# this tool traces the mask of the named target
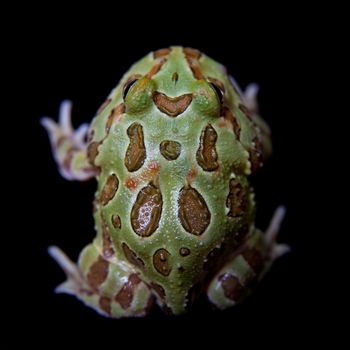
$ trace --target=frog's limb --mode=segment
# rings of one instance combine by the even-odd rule
[[[100,253],[94,245],[90,244],[84,248],[79,258],[78,266],[74,263],[57,247],[49,247],[49,253],[54,259],[59,264],[66,274],[67,280],[56,288],[56,293],[65,293],[73,295],[104,316],[118,318],[132,316],[143,316],[149,312],[153,303],[154,299],[150,289],[141,279],[134,269],[124,262],[118,261],[115,257],[110,260],[106,260]]]
[[[88,125],[86,124],[81,125],[77,130],[74,130],[71,123],[71,115],[72,103],[69,101],[63,101],[60,106],[59,121],[57,124],[53,119],[45,117],[41,119],[41,123],[47,131],[49,136],[53,154],[58,166],[61,175],[68,180],[88,180],[96,175],[96,169],[89,164],[87,156],[87,143],[85,140],[88,129]]]
[[[289,246],[276,243],[278,232],[286,210],[282,207],[278,207],[265,234],[258,229],[254,229],[243,244],[234,254],[228,262],[215,276],[209,286],[207,292],[210,302],[220,309],[224,309],[234,305],[247,295],[251,289],[262,277],[267,271],[275,259],[289,251]]]

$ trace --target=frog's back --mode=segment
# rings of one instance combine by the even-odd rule
[[[99,170],[95,207],[95,217],[98,234],[94,242],[106,258],[129,261],[158,295],[160,304],[164,300],[174,313],[182,312],[193,288],[207,277],[209,272],[215,273],[248,232],[253,220],[254,204],[247,179],[250,170],[260,166],[259,151],[255,150],[257,138],[250,119],[241,104],[241,98],[234,88],[222,66],[196,50],[175,47],[151,53],[133,66],[110,96],[92,124],[93,133],[88,151],[89,159]]]

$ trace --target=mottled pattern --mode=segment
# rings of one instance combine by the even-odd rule
[[[119,215],[118,214],[114,214],[112,217],[112,223],[115,229],[120,229],[121,227],[121,220]]]
[[[239,181],[235,179],[231,179],[229,185],[229,194],[227,198],[226,205],[229,209],[229,211],[227,215],[231,217],[235,217],[242,216],[245,212],[245,211],[247,204],[247,192],[246,190]]]
[[[103,217],[102,220],[102,229],[103,243],[102,247],[103,255],[106,259],[111,258],[114,254],[114,249],[111,237],[109,228],[107,224],[104,219]]]
[[[107,297],[101,296],[99,300],[99,305],[102,310],[108,314],[111,314],[111,299]]]
[[[115,298],[115,301],[119,303],[123,309],[126,309],[130,306],[133,299],[133,293],[135,286],[141,282],[140,278],[135,274],[131,274],[129,278],[128,282],[125,283],[118,293]]]
[[[104,259],[100,256],[99,256],[97,261],[92,264],[89,271],[87,276],[87,280],[92,289],[97,290],[100,285],[104,282],[107,277],[108,273],[108,269],[109,263]]]
[[[160,151],[164,158],[168,160],[174,160],[178,158],[181,152],[181,145],[180,143],[175,141],[165,140],[166,141],[162,141],[160,145]]]
[[[221,282],[224,293],[226,297],[236,302],[241,298],[245,290],[245,289],[239,281],[238,278],[230,274],[224,274],[219,278]]]
[[[192,71],[193,74],[196,79],[205,79],[198,61],[200,59],[201,55],[200,51],[190,48],[184,48],[183,50],[184,54],[189,66]]]
[[[181,247],[179,251],[180,255],[184,257],[190,255],[191,252],[189,248],[185,247]]]
[[[89,144],[87,148],[87,157],[89,162],[93,167],[95,164],[95,160],[98,154],[98,148],[101,143],[96,141],[94,141]]]
[[[154,233],[158,226],[161,215],[162,209],[162,197],[161,193],[159,189],[154,183],[150,183],[140,191],[138,195],[135,203],[132,209],[131,216],[131,221],[133,229],[139,236],[149,236]]]
[[[240,140],[241,128],[239,122],[237,118],[234,114],[228,107],[224,107],[223,112],[223,118],[229,122],[229,124],[233,131],[235,135],[237,140]]]
[[[126,259],[132,264],[139,268],[143,269],[144,267],[144,261],[140,258],[139,258],[135,252],[130,249],[126,243],[123,243],[122,246]]]
[[[186,231],[192,234],[197,235],[201,235],[209,225],[211,216],[210,212],[204,199],[197,190],[189,186],[182,189],[180,193],[179,200],[179,210],[178,214],[182,225]]]
[[[111,110],[110,114],[109,114],[105,128],[107,134],[108,134],[111,128],[114,123],[118,122],[121,117],[125,112],[126,108],[124,103],[122,103],[118,105],[118,106]]]
[[[143,129],[141,125],[137,123],[132,123],[127,130],[127,133],[129,137],[130,141],[125,157],[125,165],[128,171],[131,172],[137,171],[143,164],[146,158],[146,151],[144,142],[144,138]]]
[[[153,264],[155,268],[158,272],[164,276],[168,276],[170,274],[171,270],[171,266],[169,262],[170,254],[167,250],[162,248],[162,249],[157,250],[153,256]]]
[[[62,174],[70,180],[86,180],[95,176],[98,184],[93,206],[96,223],[97,238],[80,253],[78,268],[71,266],[70,278],[76,279],[67,284],[80,299],[106,316],[117,317],[146,315],[153,304],[158,304],[167,314],[181,314],[203,293],[207,293],[209,301],[221,309],[232,306],[243,297],[271,263],[271,253],[274,243],[263,243],[261,232],[254,227],[255,202],[247,176],[261,167],[271,148],[268,129],[257,113],[252,88],[248,94],[241,93],[223,66],[194,48],[171,47],[154,51],[132,66],[100,108],[88,129],[88,136],[83,126],[77,133],[68,131],[70,103],[63,104],[59,123],[43,121],[49,132],[54,153]],[[62,256],[57,259],[63,267],[69,265]]]
[[[119,181],[115,174],[113,174],[108,177],[104,186],[101,192],[100,199],[101,204],[104,205],[108,204],[109,201],[114,197],[116,192],[117,192],[119,184]]]
[[[198,150],[196,154],[198,163],[202,168],[203,170],[208,171],[212,171],[216,170],[219,166],[218,161],[218,157],[215,146],[217,139],[217,134],[215,130],[211,125],[207,125],[202,132],[200,139],[200,145]]]

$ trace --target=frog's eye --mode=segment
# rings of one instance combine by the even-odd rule
[[[133,76],[128,79],[128,80],[125,84],[123,90],[123,99],[125,100],[126,97],[128,93],[134,84],[139,80],[140,76]]]
[[[224,95],[225,91],[223,84],[217,80],[213,78],[210,78],[209,81],[209,83],[211,87],[215,92],[221,104],[223,104],[224,99]]]

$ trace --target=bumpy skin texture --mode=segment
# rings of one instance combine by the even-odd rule
[[[223,66],[196,50],[176,47],[150,53],[130,68],[97,113],[89,129],[88,144],[77,143],[72,130],[64,132],[63,127],[47,119],[43,121],[51,136],[52,146],[62,174],[67,178],[84,180],[96,175],[98,183],[94,204],[94,213],[97,235],[92,244],[86,247],[80,255],[78,268],[56,248],[51,248],[51,253],[67,273],[68,279],[58,290],[75,295],[104,315],[115,317],[144,315],[149,311],[154,299],[171,313],[180,314],[202,293],[207,293],[210,301],[220,309],[233,305],[245,295],[254,281],[259,279],[279,253],[273,239],[267,240],[254,227],[255,204],[247,176],[259,169],[271,150],[268,127],[258,115],[253,100],[246,99],[231,80]],[[80,162],[74,161],[79,154]]]

